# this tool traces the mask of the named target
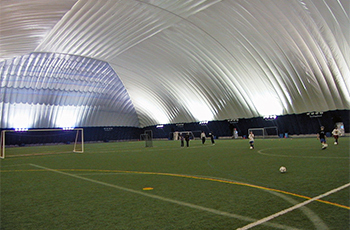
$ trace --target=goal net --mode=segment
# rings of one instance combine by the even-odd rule
[[[278,127],[276,126],[273,126],[269,127],[264,127],[264,136],[266,137],[273,138],[277,138],[279,134],[278,131]]]
[[[254,128],[249,128],[248,131],[248,136],[250,132],[253,132],[255,138],[272,138],[278,137],[278,127],[276,126],[271,126],[273,127]]]
[[[84,153],[84,137],[83,128],[75,128],[67,130],[59,129],[31,129],[18,131],[16,130],[2,130],[0,140],[1,138],[0,149],[0,158],[4,159],[5,155],[12,156],[35,154],[49,154],[56,153],[69,152]],[[36,147],[28,150],[28,148],[24,149],[20,149],[15,147],[23,147],[25,146]]]
[[[153,134],[152,130],[145,130],[143,134],[140,135],[140,140],[145,141],[145,147],[153,147]]]

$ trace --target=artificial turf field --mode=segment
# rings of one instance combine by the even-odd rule
[[[350,137],[341,137],[337,146],[329,139],[329,147],[325,150],[321,150],[321,143],[315,138],[256,139],[254,150],[250,150],[248,140],[216,140],[216,145],[211,145],[208,140],[203,146],[199,140],[190,141],[190,147],[180,148],[179,141],[153,141],[153,147],[145,148],[145,142],[120,142],[85,144],[85,153],[71,153],[72,145],[57,145],[10,148],[6,149],[6,158],[0,161],[1,167],[1,230],[30,229],[185,229],[330,229],[342,230],[349,229],[349,149]],[[282,165],[287,167],[287,173],[281,174],[278,169]]]

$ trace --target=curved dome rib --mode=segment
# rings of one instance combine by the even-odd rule
[[[31,53],[31,54],[14,59],[10,62],[2,62],[1,70],[2,82],[1,87],[4,94],[1,103],[2,107],[6,107],[7,113],[3,114],[1,120],[2,127],[9,128],[16,125],[16,118],[23,116],[22,120],[27,120],[25,118],[28,114],[17,115],[13,117],[11,114],[19,113],[18,106],[22,111],[27,109],[33,120],[28,120],[27,124],[20,124],[29,127],[41,127],[96,126],[139,126],[138,119],[136,112],[128,94],[124,86],[112,68],[107,63],[92,59],[76,56],[58,54],[42,53]],[[43,113],[47,113],[47,110],[52,111],[54,118],[49,116],[45,117]],[[28,62],[32,63],[29,68],[23,68],[27,66]],[[56,65],[51,65],[53,61]]]
[[[20,111],[28,112],[31,126],[57,126],[61,121],[62,114],[70,114],[76,124],[90,126],[109,125],[146,126],[163,123],[180,123],[207,120],[221,120],[235,118],[249,118],[267,115],[297,114],[312,111],[350,109],[350,37],[349,2],[328,0],[235,1],[205,0],[139,0],[93,1],[64,0],[57,2],[39,0],[15,1],[2,1],[1,14],[0,43],[2,127],[14,126],[11,116]]]

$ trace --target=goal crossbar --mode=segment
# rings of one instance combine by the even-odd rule
[[[47,131],[47,132],[51,131],[55,132],[62,131],[76,131],[76,133],[74,143],[73,152],[78,153],[83,153],[84,151],[84,135],[83,128],[75,128],[70,130],[56,129],[30,129],[25,131],[9,130],[3,130],[1,131],[0,142],[0,159],[4,159],[5,157],[6,137],[6,133],[15,133],[34,132]],[[79,141],[80,143],[80,148],[79,145]]]
[[[249,128],[248,131],[248,136],[251,131],[253,132],[255,137],[259,137],[259,136],[263,138],[271,137],[276,136],[277,138],[278,134],[278,127],[276,126],[270,126],[272,127],[255,128]]]

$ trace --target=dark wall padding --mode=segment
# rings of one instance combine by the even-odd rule
[[[16,145],[23,146],[27,144],[55,143],[69,143],[74,142],[75,138],[76,132],[70,131],[48,132],[50,131],[42,131],[38,132],[6,132],[6,145]],[[97,141],[101,141],[106,142],[118,140],[135,140],[139,139],[141,133],[143,133],[143,129],[134,127],[84,127],[84,142]]]
[[[153,126],[143,128],[131,127],[84,127],[84,138],[85,142],[96,141],[102,141],[106,142],[120,140],[136,140],[140,139],[140,135],[146,130],[152,130],[153,134],[153,138],[161,138],[172,139],[172,133],[175,131],[192,131],[197,138],[203,130],[207,136],[211,132],[216,138],[232,136],[234,127],[238,130],[240,136],[248,135],[248,128],[259,128],[277,126],[280,134],[298,135],[303,134],[316,134],[321,126],[324,126],[327,132],[331,132],[337,122],[343,122],[345,130],[348,133],[350,129],[349,123],[350,115],[350,110],[336,110],[334,111],[323,112],[322,116],[312,117],[306,114],[297,114],[278,116],[276,120],[266,121],[262,117],[247,119],[241,119],[237,122],[233,123],[226,120],[222,121],[211,121],[206,124],[200,124],[197,122],[180,124],[172,124],[164,125],[163,128],[157,128]],[[62,131],[59,135],[52,132],[35,132],[7,133],[6,140],[6,145],[20,145],[46,143],[68,143],[74,141],[75,133]]]
[[[320,130],[320,126],[324,126],[327,132],[331,132],[337,122],[344,122],[345,132],[349,132],[350,128],[349,123],[350,115],[350,110],[337,110],[325,112],[320,116],[310,117],[307,113],[301,114],[295,114],[280,116],[277,117],[277,119],[268,121],[261,117],[246,119],[241,119],[237,122],[219,121],[212,121],[205,125],[202,125],[197,122],[195,123],[187,123],[182,126],[179,126],[175,124],[164,125],[163,129],[157,129],[155,126],[144,128],[152,130],[155,138],[169,138],[169,133],[176,131],[205,131],[206,133],[213,132],[215,136],[219,137],[222,136],[232,136],[235,127],[239,133],[239,136],[248,135],[248,128],[259,128],[277,126],[278,128],[279,134],[283,134],[287,133],[290,135],[315,134]]]

